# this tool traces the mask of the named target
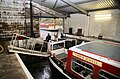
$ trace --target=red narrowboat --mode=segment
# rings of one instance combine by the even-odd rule
[[[115,43],[106,41],[98,41],[83,43],[82,44],[71,47],[67,50],[64,46],[65,46],[65,40],[64,40],[57,42],[53,42],[49,43],[49,52],[51,53],[51,57],[49,57],[50,65],[53,74],[56,75],[56,79],[120,79],[120,45],[119,43]]]

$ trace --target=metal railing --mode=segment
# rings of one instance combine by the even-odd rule
[[[12,40],[10,42],[10,47],[9,45],[10,49],[14,50],[12,49],[15,49],[15,46],[18,50],[19,49],[23,50],[21,49],[26,50],[28,50],[32,53],[37,50],[33,50],[35,49],[35,45],[36,43],[41,45],[40,51],[38,52],[41,52],[43,47],[44,42],[45,41],[39,38],[32,38],[22,35],[15,33],[14,33],[12,37]]]

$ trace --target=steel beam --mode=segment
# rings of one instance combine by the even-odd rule
[[[32,6],[48,14],[52,16],[56,16],[52,14],[36,6]]]
[[[73,3],[77,5],[86,3],[96,1],[98,0],[87,0],[89,1],[81,2],[80,2]],[[62,6],[56,7],[56,9],[60,9],[68,7],[71,7],[69,5],[66,5]]]
[[[56,0],[55,5],[54,3],[53,9],[54,9],[58,1],[59,0]]]
[[[44,4],[44,0],[42,3],[40,0],[32,0],[35,2],[41,5],[53,10],[53,7],[50,7]],[[55,11],[64,15],[65,16],[70,16],[70,14],[65,12],[63,12],[55,8],[54,7],[54,11]]]
[[[30,14],[31,26],[31,37],[34,37],[33,28],[33,15],[32,4],[32,0],[30,0]]]
[[[64,18],[66,17],[62,17],[50,16],[32,16],[35,18]]]
[[[52,16],[57,17],[58,15],[57,16],[54,14],[47,12],[47,11],[40,8],[34,5],[31,5],[34,7],[48,14]],[[62,17],[68,17],[66,16],[65,15],[61,13],[62,15],[63,16],[59,15]],[[56,12],[58,11],[53,10]],[[58,13],[60,13],[59,11]]]
[[[81,12],[87,15],[88,15],[88,12],[85,10],[81,8],[72,2],[68,0],[60,0],[67,4],[71,6]]]

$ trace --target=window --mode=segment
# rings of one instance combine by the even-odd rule
[[[74,72],[84,78],[88,79],[92,79],[93,71],[93,67],[89,64],[81,60],[75,59],[77,58],[72,58],[72,62],[71,66],[73,67],[71,67]]]
[[[53,46],[53,50],[60,49],[64,47],[64,43],[57,43],[59,44],[54,44]]]
[[[104,70],[101,70],[99,74],[99,75],[98,79],[120,79],[120,78],[119,78],[116,76]]]

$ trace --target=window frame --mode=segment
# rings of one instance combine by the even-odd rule
[[[82,78],[86,78],[88,76],[85,77],[79,73],[75,71],[72,67],[72,63],[74,62],[76,64],[85,68],[86,69],[91,70],[89,71],[93,72],[92,75],[94,75],[94,66],[93,65],[86,62],[82,60],[77,59],[79,58],[72,57],[71,62],[71,70],[74,72],[78,75],[82,77]],[[75,61],[73,59],[77,60],[91,66],[93,69],[93,71],[89,68],[87,68],[87,67],[82,65]],[[91,78],[93,79],[93,77]]]
[[[100,69],[98,75],[98,79],[100,75],[101,76],[105,78],[108,78],[100,74],[101,71],[113,76],[119,79],[120,78],[116,75],[103,69]]]
[[[54,44],[53,46],[53,50],[57,50],[58,49],[64,48],[64,43],[57,43],[59,44]],[[55,45],[59,47],[55,48],[54,47]],[[63,45],[60,45],[61,44]]]

